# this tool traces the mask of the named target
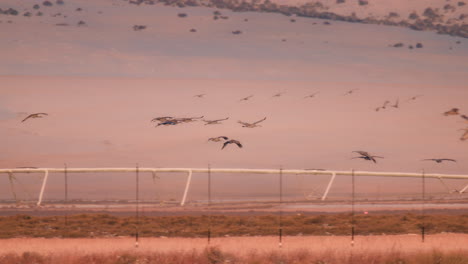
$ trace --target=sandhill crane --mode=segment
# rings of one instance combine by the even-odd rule
[[[357,88],[354,89],[349,90],[343,95],[350,95],[354,93],[354,91],[360,90]]]
[[[251,95],[240,99],[239,101],[246,101],[253,97],[253,95]]]
[[[208,139],[208,141],[216,142],[220,142],[222,140],[228,140],[228,137],[224,136],[220,136],[216,137],[213,137]]]
[[[266,121],[266,117],[258,121],[251,123],[244,122],[240,121],[237,122],[243,125],[241,126],[244,127],[251,128],[260,127],[259,123],[264,121],[265,119]]]
[[[49,115],[46,113],[34,113],[29,115],[20,122],[24,122],[30,118],[44,118],[42,117]]]
[[[452,115],[458,115],[459,113],[459,109],[457,108],[453,108],[443,113],[443,115],[447,116]]]
[[[181,122],[179,122],[175,120],[169,120],[167,121],[161,122],[156,125],[156,127],[163,125],[165,126],[176,125],[180,123]]]
[[[386,100],[383,104],[382,106],[376,108],[375,111],[379,111],[381,109],[386,109],[387,105],[391,102],[390,101]]]
[[[315,93],[305,96],[304,99],[308,98],[312,98],[316,96],[319,92],[315,92]]]
[[[151,122],[157,122],[155,121],[164,122],[169,121],[174,119],[174,117],[164,116],[166,117],[157,117],[152,119]]]
[[[364,151],[351,151],[357,153],[361,155],[360,157],[354,157],[351,159],[360,158],[361,158],[365,160],[374,161],[372,162],[376,163],[378,162],[374,159],[377,158],[384,158],[380,156],[370,155],[368,152]]]
[[[235,144],[240,148],[242,148],[243,147],[241,143],[237,140],[232,139],[230,140],[229,140],[225,142],[224,143],[222,149],[223,149],[229,144]]]
[[[194,97],[202,98],[207,94],[196,94],[198,95],[194,95]]]
[[[174,118],[173,121],[187,123],[196,121],[197,119],[201,119],[205,116],[201,116],[199,117],[180,118]]]
[[[422,95],[416,95],[411,97],[406,101],[413,101],[420,97],[424,96]]]
[[[455,162],[457,161],[453,159],[441,158],[434,158],[430,159],[424,159],[421,161],[435,161],[437,163],[442,163],[444,161],[450,161]]]
[[[220,121],[228,120],[229,118],[228,116],[227,118],[214,120],[201,120],[205,122],[205,126],[206,125],[221,124]]]

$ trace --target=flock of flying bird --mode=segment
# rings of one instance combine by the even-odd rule
[[[210,125],[221,124],[221,122],[229,119],[229,117],[213,120],[202,119],[204,118],[204,116],[196,117],[187,117],[179,118],[168,116],[161,117],[152,118],[151,122],[160,122],[155,126],[170,126],[197,121],[201,121],[205,122],[205,125]],[[243,147],[242,143],[235,139],[230,139],[226,136],[210,137],[207,141],[218,142],[222,142],[223,144],[221,149],[223,149],[230,144],[234,144],[241,148]],[[360,155],[361,156],[351,158],[354,159],[359,158],[377,163],[376,158],[383,158],[383,157],[370,154],[366,151],[358,150],[356,151],[351,151]],[[453,108],[443,113],[444,116],[454,116],[459,115],[464,121],[468,122],[468,116],[460,113],[458,108]],[[264,118],[251,123],[242,121],[237,122],[246,128],[251,128],[260,127],[260,123],[265,121],[268,118],[264,117]],[[46,113],[32,113],[25,118],[20,122],[24,122],[29,119],[42,118],[49,115]],[[423,159],[423,161],[433,161],[437,163],[441,163],[444,161],[456,162],[456,160],[447,158],[434,158],[430,159]],[[383,104],[375,109],[375,111],[379,111],[383,109],[386,109],[391,102],[387,99]],[[459,139],[463,141],[468,139],[468,128],[461,129],[465,131]],[[399,99],[398,97],[390,107],[399,108]],[[249,100],[255,95],[250,95],[239,99],[240,102]],[[350,95],[360,89],[352,89],[347,91],[344,95]],[[315,92],[304,97],[304,99],[314,97],[320,92]],[[423,95],[417,95],[408,99],[408,101],[415,100]],[[202,98],[207,94],[198,94],[193,97]],[[272,96],[275,97],[279,97],[284,93],[278,93]]]

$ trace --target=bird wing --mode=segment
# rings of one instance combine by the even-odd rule
[[[266,117],[262,119],[253,123],[255,125],[259,123],[264,121],[265,119],[266,121]]]
[[[351,151],[357,153],[363,156],[369,156],[369,153],[365,151]]]
[[[451,161],[456,162],[456,160],[452,159],[448,159],[444,158],[439,160],[443,161],[445,160],[446,161]]]
[[[222,147],[223,150],[227,145],[231,143],[231,141],[228,141],[224,142],[224,143]]]
[[[20,122],[25,122],[25,121],[33,116],[32,114],[30,115],[29,115]]]
[[[212,122],[216,122],[223,121],[229,119],[229,117],[227,117],[227,118],[215,120],[212,120]]]
[[[239,123],[246,126],[251,125],[251,124],[246,122],[238,121],[238,123]]]
[[[244,147],[243,146],[240,142],[236,140],[237,141],[233,141],[233,143],[234,143],[240,148]]]

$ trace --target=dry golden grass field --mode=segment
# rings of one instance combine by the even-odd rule
[[[291,236],[283,237],[283,246],[279,248],[279,238],[274,236],[254,237],[232,237],[212,238],[209,245],[206,238],[146,238],[140,239],[139,247],[135,248],[135,239],[130,237],[114,238],[94,238],[67,239],[53,238],[49,239],[31,238],[16,238],[3,240],[0,250],[0,263],[154,263],[364,263],[468,263],[468,234],[438,234],[427,236],[423,244],[420,236],[415,235],[361,236],[356,236],[354,246],[350,244],[350,237],[342,236]]]

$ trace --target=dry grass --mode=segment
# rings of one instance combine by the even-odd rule
[[[460,234],[441,234],[428,236],[425,243],[421,243],[420,237],[413,235],[383,236],[356,236],[354,247],[350,247],[350,237],[322,236],[284,237],[282,249],[278,249],[278,237],[242,237],[214,238],[208,247],[207,239],[197,238],[148,238],[140,239],[140,248],[134,248],[134,239],[130,238],[70,239],[52,239],[22,238],[3,240],[0,250],[0,263],[4,264],[17,263],[157,263],[359,263],[363,264],[370,263],[450,263],[457,264],[468,263],[468,252],[466,248],[468,240],[468,235]]]
[[[138,227],[140,237],[206,237],[209,229],[213,237],[232,236],[265,236],[278,234],[279,220],[277,215],[269,215],[231,216],[221,215],[141,217],[138,226],[134,217],[126,216],[116,216],[105,214],[81,214],[69,216],[47,216],[39,217],[23,215],[0,217],[0,238],[29,237],[68,237],[72,238],[134,236]],[[355,229],[357,235],[406,234],[412,233],[417,234],[421,232],[421,226],[424,225],[427,234],[435,234],[444,232],[463,233],[468,233],[468,215],[427,215],[423,218],[419,215],[407,213],[405,214],[381,214],[359,215],[355,216]],[[351,219],[350,214],[341,214],[315,215],[299,215],[291,214],[283,216],[281,223],[284,235],[349,235],[351,230]]]

